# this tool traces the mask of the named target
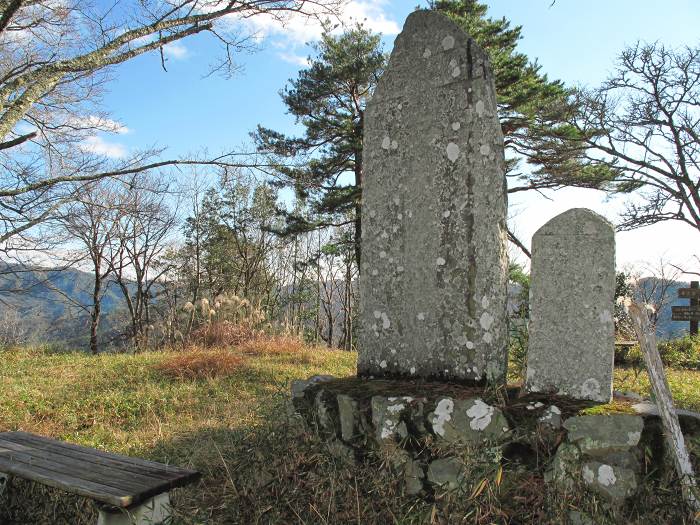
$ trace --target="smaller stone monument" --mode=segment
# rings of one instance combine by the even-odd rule
[[[608,403],[612,396],[614,345],[615,240],[613,225],[589,209],[570,209],[550,220],[534,234],[532,249],[529,337],[526,388],[530,392],[552,393],[579,399]]]

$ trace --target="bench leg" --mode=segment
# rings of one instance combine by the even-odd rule
[[[152,498],[136,506],[126,509],[100,509],[97,525],[155,525],[166,524],[170,523],[171,509],[169,494],[166,492]]]

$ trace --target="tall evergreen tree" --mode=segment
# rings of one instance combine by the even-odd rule
[[[327,226],[355,223],[353,241],[358,262],[360,257],[359,241],[361,232],[362,145],[365,107],[385,66],[386,58],[382,50],[379,36],[359,25],[339,35],[333,35],[329,27],[324,32],[307,67],[280,93],[289,111],[304,128],[304,137],[289,137],[259,125],[253,136],[259,150],[271,156],[279,183],[293,187],[298,197],[309,205],[306,216],[298,211],[286,214],[286,226],[283,233],[297,233]]]
[[[487,17],[488,6],[475,0],[431,0],[430,7],[447,15],[468,33],[489,55],[494,73],[499,117],[501,124],[507,156],[506,174],[510,178],[509,193],[535,189],[555,188],[565,186],[597,187],[608,177],[604,170],[591,169],[577,160],[576,156],[566,144],[566,138],[578,132],[568,123],[576,111],[571,90],[558,80],[551,80],[541,70],[541,66],[516,49],[521,36],[523,26],[512,26],[506,18],[495,19]],[[521,165],[523,158],[528,166]]]

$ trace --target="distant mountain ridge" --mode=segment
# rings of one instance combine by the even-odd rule
[[[28,341],[40,343],[48,342],[73,347],[85,347],[88,340],[89,311],[80,306],[89,307],[92,300],[93,278],[91,274],[77,269],[27,268],[17,265],[1,264],[0,269],[0,315],[9,319],[16,319],[22,323],[27,333]],[[104,340],[111,337],[121,322],[119,313],[125,306],[122,293],[114,281],[109,282],[102,299],[102,314],[100,332]]]
[[[20,266],[0,264],[0,319],[7,314],[21,322],[31,342],[43,343],[47,342],[73,348],[86,348],[88,340],[89,312],[77,305],[90,306],[93,283],[92,274],[76,269],[57,270],[50,268],[27,269]],[[126,324],[125,303],[121,291],[114,282],[110,282],[103,298],[100,335],[103,342],[107,342],[119,332]],[[657,336],[663,340],[688,333],[689,323],[671,320],[671,306],[688,305],[688,299],[678,299],[678,289],[690,286],[688,282],[674,281],[668,286],[668,304],[658,313]],[[517,284],[510,289],[509,311],[514,311],[517,292]],[[336,322],[335,334],[339,334],[342,324],[340,303],[338,304]],[[653,278],[643,278],[640,284],[651,290],[654,283]]]

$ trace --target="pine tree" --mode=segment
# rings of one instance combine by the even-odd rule
[[[361,232],[362,143],[365,108],[386,63],[379,36],[359,25],[335,36],[328,27],[315,47],[315,56],[310,58],[310,63],[280,94],[289,111],[304,128],[304,137],[289,137],[259,125],[253,136],[259,151],[266,153],[274,165],[276,178],[279,184],[293,187],[299,199],[308,203],[307,214],[286,212],[286,226],[281,233],[292,234],[328,226],[336,226],[354,223],[354,234],[351,240],[355,245],[356,260],[360,259],[359,241]]]
[[[507,155],[506,175],[513,180],[509,186],[509,193],[535,189],[555,188],[567,185],[587,187],[598,187],[609,175],[603,170],[595,170],[585,166],[577,160],[576,154],[567,145],[566,138],[578,132],[568,123],[576,112],[571,90],[558,80],[551,80],[541,70],[541,66],[516,49],[521,36],[523,26],[512,26],[506,18],[495,19],[487,17],[487,6],[475,0],[431,0],[430,7],[448,16],[461,27],[489,54],[495,79],[498,109]],[[527,169],[520,171],[522,158],[529,165]]]

